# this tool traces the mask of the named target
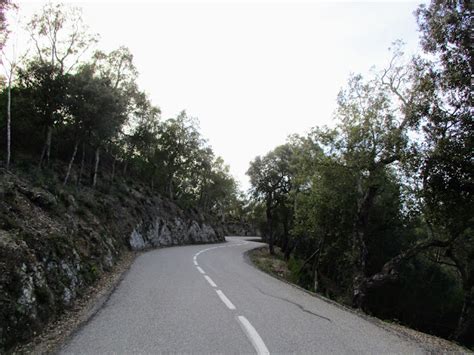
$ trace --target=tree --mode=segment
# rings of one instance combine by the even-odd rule
[[[61,74],[58,67],[36,61],[30,61],[26,67],[19,70],[19,88],[23,96],[28,98],[34,117],[30,118],[40,130],[46,131],[47,139],[43,147],[41,155],[40,166],[44,158],[48,156],[51,142],[52,127],[60,124],[63,120],[68,81],[68,75]]]
[[[16,74],[18,66],[26,57],[28,52],[25,53],[17,57],[17,52],[18,48],[16,43],[12,43],[11,48],[11,52],[7,54],[4,47],[0,46],[0,54],[1,52],[0,62],[4,68],[5,74],[7,81],[6,85],[7,93],[7,108],[6,112],[7,120],[7,146],[6,169],[8,170],[10,166],[11,156],[11,120],[12,86],[15,79]],[[20,23],[19,22],[18,13],[16,12],[17,17],[15,20],[15,25],[17,31]],[[2,16],[4,16],[3,13],[0,17],[0,22]],[[8,2],[4,5],[4,6],[8,6]]]
[[[138,72],[133,62],[133,55],[127,47],[122,46],[108,54],[101,51],[96,51],[93,56],[94,67],[101,77],[109,78],[111,82],[112,87],[126,91],[132,91],[136,89],[136,79],[138,75]]]
[[[447,256],[452,260],[460,275],[464,292],[464,304],[454,336],[458,340],[468,344],[474,344],[474,270],[472,254],[474,249],[472,235],[474,218],[471,213],[474,209],[472,196],[474,176],[473,170],[474,123],[472,119],[471,83],[473,63],[472,42],[471,6],[469,1],[447,1],[434,0],[428,7],[420,6],[416,13],[421,33],[421,43],[424,49],[433,59],[417,58],[418,80],[417,90],[426,93],[425,107],[420,124],[424,137],[423,142],[416,147],[421,163],[412,170],[421,175],[423,187],[421,196],[425,202],[425,214],[434,234],[457,240],[455,244],[448,249]]]
[[[267,230],[267,236],[270,253],[274,255],[274,240],[275,212],[278,207],[282,205],[291,189],[292,179],[292,175],[290,170],[291,148],[287,145],[283,145],[278,147],[263,157],[258,156],[250,164],[247,174],[250,178],[251,188],[251,192],[254,198],[265,203],[265,207]]]
[[[122,154],[124,158],[124,166],[123,170],[125,174],[129,162],[137,156],[140,156],[147,161],[151,171],[149,174],[153,185],[156,170],[157,166],[151,157],[155,154],[158,144],[157,140],[159,135],[161,114],[159,107],[153,105],[145,93],[139,91],[132,87],[130,90],[123,90],[116,88],[122,92],[122,96],[126,99],[127,120],[123,128],[119,138],[122,148]]]
[[[14,7],[13,3],[9,0],[0,0],[0,51],[2,50],[5,43],[7,39],[8,33],[8,26],[6,16],[6,12],[12,7]]]
[[[192,166],[199,156],[204,142],[198,130],[198,125],[196,119],[189,117],[184,110],[174,119],[168,119],[161,125],[160,134],[158,140],[158,150],[156,158],[161,166],[165,186],[168,197],[172,199],[178,197],[186,192],[187,181],[189,181],[189,175],[192,171]]]
[[[62,4],[55,4],[49,2],[45,4],[40,12],[34,15],[28,25],[28,29],[32,41],[36,49],[37,59],[43,64],[47,63],[59,67],[59,72],[65,74],[70,73],[80,61],[82,56],[97,42],[97,35],[89,33],[88,28],[84,23],[82,19],[82,12],[80,8],[67,6]]]
[[[88,29],[84,24],[82,20],[81,9],[73,7],[67,7],[61,4],[54,4],[50,2],[45,5],[40,13],[34,15],[28,25],[31,39],[36,49],[36,61],[45,66],[52,68],[49,72],[51,76],[50,80],[54,81],[56,76],[61,76],[69,74],[79,62],[82,56],[97,40],[97,36],[88,33]],[[61,121],[52,117],[56,113],[52,110],[49,117],[45,119],[46,129],[46,133],[45,144],[41,156],[39,164],[41,166],[44,158],[48,164],[50,156],[53,126]],[[55,97],[47,95],[44,99],[51,101],[48,105],[52,107],[56,106]]]

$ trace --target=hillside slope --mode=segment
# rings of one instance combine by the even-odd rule
[[[225,228],[215,220],[196,211],[185,211],[172,202],[152,193],[147,187],[139,184],[128,185],[123,182],[116,182],[100,191],[87,188],[64,187],[53,175],[49,176],[29,174],[14,174],[0,169],[0,353],[16,344],[27,340],[74,303],[75,299],[81,296],[86,287],[95,283],[101,274],[110,270],[127,249],[138,250],[152,247],[224,241]]]

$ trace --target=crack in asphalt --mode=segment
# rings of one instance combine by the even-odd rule
[[[303,312],[308,313],[317,317],[321,318],[330,322],[332,322],[332,320],[328,318],[308,310],[301,305],[297,303],[282,297],[280,297],[268,294],[263,291],[258,287],[256,287],[260,293],[261,293],[269,297],[275,298],[289,303],[294,305],[301,309]]]

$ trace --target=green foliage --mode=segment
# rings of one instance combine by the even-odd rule
[[[108,53],[96,50],[90,59],[83,55],[96,41],[96,36],[90,33],[82,21],[80,9],[65,5],[48,3],[27,24],[34,46],[30,56],[19,66],[18,79],[12,87],[12,133],[13,167],[34,171],[32,164],[38,158],[40,169],[31,173],[38,175],[37,183],[46,184],[59,175],[67,176],[63,184],[76,185],[91,184],[97,189],[104,192],[110,191],[115,181],[121,185],[128,181],[149,185],[155,191],[173,199],[184,208],[196,208],[221,220],[245,220],[244,199],[222,158],[216,156],[200,133],[198,120],[187,115],[184,111],[174,118],[162,120],[160,109],[152,103],[147,95],[139,89],[136,82],[138,73],[133,61],[133,55],[127,47],[121,47]],[[0,92],[0,110],[6,111],[6,88]],[[6,125],[5,115],[0,115],[0,130]],[[3,155],[5,137],[1,135],[0,142]],[[63,169],[68,162],[67,172]]]
[[[473,125],[471,104],[472,50],[470,43],[471,14],[468,1],[435,1],[428,7],[421,6],[417,12],[423,47],[431,56],[426,58],[416,57],[410,62],[404,60],[400,41],[394,44],[392,59],[387,68],[366,79],[359,75],[350,76],[347,86],[338,95],[335,126],[331,128],[316,128],[304,137],[292,136],[286,144],[253,161],[248,172],[251,182],[255,210],[269,241],[273,238],[284,252],[290,269],[299,268],[297,282],[308,289],[316,289],[330,297],[351,303],[383,318],[394,318],[420,329],[447,337],[452,337],[469,345],[473,345],[474,313],[472,306],[474,282],[473,198]],[[286,159],[281,149],[291,147],[291,159]],[[279,213],[286,208],[290,213]],[[266,207],[266,215],[260,211]]]

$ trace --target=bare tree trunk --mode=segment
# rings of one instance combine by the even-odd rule
[[[318,278],[318,267],[319,261],[316,257],[313,263],[313,286],[314,292],[317,292],[319,287]],[[319,256],[319,253],[318,254]]]
[[[66,185],[70,175],[71,169],[77,153],[79,142],[80,141],[76,141],[73,152],[72,156],[69,163],[67,173],[64,180],[63,184],[64,186]]]
[[[95,155],[95,160],[94,173],[92,183],[92,187],[95,188],[97,181],[97,175],[99,163],[100,157],[100,147],[97,147]]]
[[[39,162],[38,167],[40,170],[42,166],[42,165],[46,152],[46,141],[45,144],[43,146]]]
[[[115,174],[116,160],[117,160],[115,155],[113,155],[114,161],[113,159],[112,170],[111,179],[111,183],[113,183]]]
[[[269,251],[271,255],[275,255],[274,248],[273,227],[273,223],[271,207],[271,200],[267,199],[266,213],[268,229],[268,239]]]
[[[128,160],[125,158],[123,170],[123,174],[125,177],[127,170]]]
[[[46,156],[46,162],[47,166],[49,164],[50,152],[51,147],[52,131],[52,127],[50,126],[47,127],[47,132],[45,144],[43,148],[39,164],[39,168],[43,167],[42,166],[42,164]]]
[[[11,75],[12,77],[11,73],[8,81],[7,96],[7,154],[6,165],[6,169],[9,170],[10,163],[11,157]]]
[[[48,127],[46,143],[46,164],[49,165],[50,161],[51,144],[52,138],[52,126]]]
[[[169,180],[168,185],[168,193],[170,200],[173,200],[173,185],[172,181],[173,179],[172,176]]]
[[[290,239],[289,230],[288,216],[286,215],[285,215],[283,223],[283,241],[282,246],[283,244],[284,260],[289,261],[291,253],[293,249],[292,244],[293,244]]]
[[[81,161],[79,174],[77,180],[77,185],[79,185],[80,184],[83,172],[85,160],[85,144],[83,141],[82,146],[82,156]]]
[[[269,245],[269,251],[271,255],[275,255],[274,246],[274,242],[273,229],[271,221],[269,224],[268,245]]]

